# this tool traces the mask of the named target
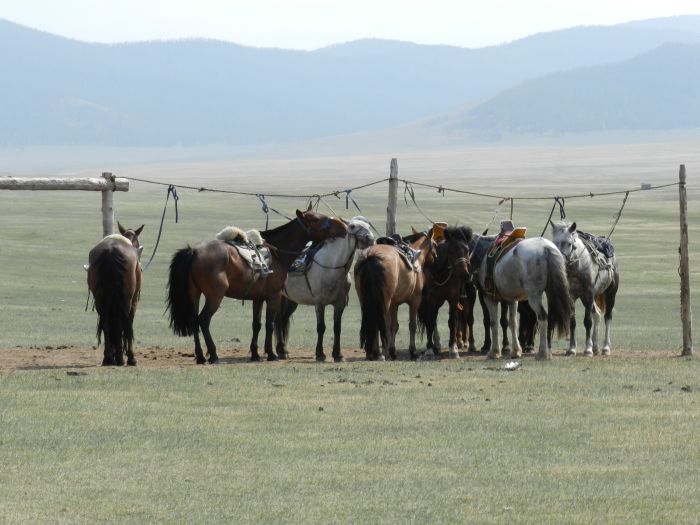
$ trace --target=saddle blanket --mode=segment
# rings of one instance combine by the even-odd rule
[[[270,250],[262,243],[264,242],[260,234],[257,230],[252,230],[244,231],[233,226],[229,226],[217,234],[217,239],[221,240],[234,247],[242,258],[246,261],[253,271],[260,273],[264,276],[273,273],[272,267],[272,258]]]
[[[583,239],[585,245],[587,240],[597,251],[603,254],[606,258],[610,258],[614,256],[614,246],[610,240],[604,237],[599,237],[582,231],[578,231],[579,237]]]

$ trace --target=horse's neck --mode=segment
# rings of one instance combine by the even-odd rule
[[[314,255],[314,259],[318,262],[326,266],[330,266],[334,267],[343,265],[348,261],[355,249],[357,244],[354,237],[347,235],[346,237],[327,240],[321,249]]]
[[[271,230],[264,233],[263,237],[266,241],[277,249],[277,258],[288,267],[298,256],[308,241],[310,240],[307,234],[295,220],[282,227]]]

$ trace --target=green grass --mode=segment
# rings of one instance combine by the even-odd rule
[[[677,189],[632,194],[613,237],[620,261],[622,282],[615,314],[612,359],[557,358],[544,364],[526,358],[521,370],[507,374],[484,360],[306,365],[296,361],[274,365],[233,364],[168,370],[86,368],[78,373],[65,369],[0,372],[0,523],[288,522],[377,523],[698,523],[698,394],[698,360],[673,358],[680,350]],[[30,353],[28,347],[89,346],[94,343],[95,313],[84,311],[87,294],[84,269],[88,251],[102,237],[98,193],[0,192],[0,350]],[[601,192],[676,181],[678,162],[700,166],[700,150],[695,145],[655,146],[605,148],[533,149],[483,149],[399,156],[401,177],[490,193],[524,196]],[[178,183],[257,191],[319,192],[363,183],[387,176],[389,157],[346,158],[125,167],[115,173]],[[163,312],[169,256],[179,247],[211,237],[227,223],[262,228],[264,219],[256,199],[180,190],[180,224],[173,224],[172,201],[158,256],[146,275],[135,327],[138,347],[191,349],[191,341],[170,335]],[[479,232],[493,216],[497,201],[415,188],[419,205],[434,219],[470,225]],[[131,192],[114,196],[117,217],[129,227],[145,223],[145,255],[152,253],[165,195],[164,188],[133,182]],[[250,334],[250,305],[228,299],[214,318],[212,333],[221,348],[246,348]],[[567,201],[567,215],[592,233],[608,233],[622,200],[619,196]],[[551,208],[552,201],[515,201],[514,221],[539,235]],[[365,214],[382,229],[386,204],[386,188],[379,186],[354,194]],[[316,339],[312,308],[299,308],[292,328],[291,347],[310,347]],[[691,283],[698,284],[698,184],[689,186]],[[358,346],[359,311],[353,290],[343,324],[343,347]],[[426,220],[399,193],[399,230],[426,226]],[[306,204],[301,200],[270,199],[270,205],[287,213]],[[407,318],[400,312],[399,351],[405,354]],[[342,201],[331,198],[327,202],[346,217]]]
[[[89,369],[86,375],[68,375],[64,370],[7,373],[0,382],[1,480],[0,514],[6,522],[216,522],[457,523],[694,523],[700,511],[696,493],[700,455],[695,444],[700,425],[697,417],[700,391],[698,361],[683,359],[574,359],[540,363],[527,358],[519,371],[506,373],[483,361],[421,363],[401,362],[380,364],[224,366],[162,371],[134,369]]]

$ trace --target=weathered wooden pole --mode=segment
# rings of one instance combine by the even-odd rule
[[[110,189],[105,189],[101,192],[102,196],[102,218],[103,236],[107,236],[114,233],[114,221],[113,198],[114,189],[113,185]],[[107,172],[103,172],[102,175],[105,180],[109,182],[113,182],[113,177],[111,173]]]
[[[396,217],[397,203],[398,181],[398,163],[396,158],[392,158],[390,165],[389,192],[388,195],[387,218],[386,227],[386,235],[389,236],[396,233]]]
[[[680,231],[680,245],[679,249],[680,259],[680,263],[679,270],[681,282],[680,298],[681,300],[681,316],[683,335],[683,344],[682,355],[687,356],[692,356],[694,352],[692,340],[692,312],[690,292],[689,262],[687,208],[686,173],[685,165],[680,165],[679,176]]]

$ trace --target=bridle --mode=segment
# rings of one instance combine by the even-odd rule
[[[449,256],[448,257],[448,265],[447,263],[448,274],[446,278],[441,282],[433,280],[433,285],[440,287],[448,283],[452,277],[454,268],[461,263],[466,263],[468,271],[469,273],[471,255],[467,246],[467,251],[468,255],[459,257],[450,263]]]

